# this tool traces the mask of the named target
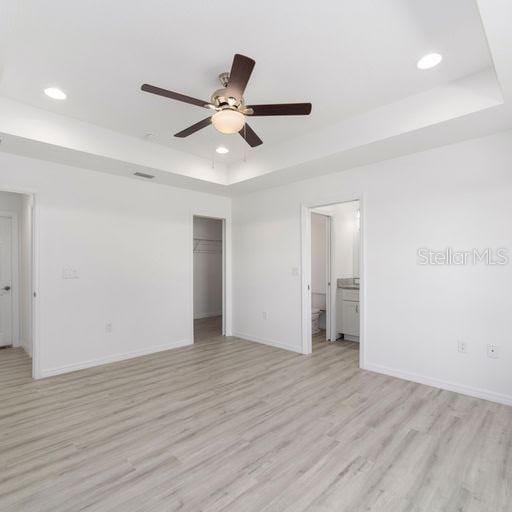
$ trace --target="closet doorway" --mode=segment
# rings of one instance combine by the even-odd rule
[[[193,216],[193,295],[194,343],[211,341],[217,339],[225,334],[225,321],[224,317],[225,303],[225,257],[224,242],[225,224],[223,219],[199,216]]]

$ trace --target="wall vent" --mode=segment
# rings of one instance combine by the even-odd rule
[[[147,179],[152,179],[156,177],[153,175],[148,174],[140,172],[135,172],[134,175],[139,177]]]

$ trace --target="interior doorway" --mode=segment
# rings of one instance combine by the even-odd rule
[[[343,344],[360,351],[362,337],[361,326],[361,298],[360,290],[362,261],[361,240],[361,213],[360,200],[353,200],[328,205],[303,207],[303,283],[304,287],[303,302],[303,352],[307,354],[324,343]]]
[[[12,255],[15,250],[15,241],[13,240],[16,229],[13,225],[14,221],[13,214],[5,213],[1,213],[0,216],[0,347],[13,346],[13,326],[14,322],[13,313],[13,292],[12,288],[13,280],[13,262],[18,259],[18,254]]]
[[[200,216],[193,216],[193,292],[194,342],[204,342],[217,339],[225,334],[225,252],[224,248],[225,230],[225,224],[223,219]]]
[[[33,351],[33,288],[32,284],[33,266],[33,245],[32,241],[33,225],[33,195],[4,191],[0,191],[0,349],[0,358],[7,358],[11,361],[21,358],[32,357]]]

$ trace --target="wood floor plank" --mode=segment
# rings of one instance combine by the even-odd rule
[[[0,350],[0,510],[8,512],[74,512],[79,511],[160,512],[179,511],[310,512],[512,512],[512,408],[360,370],[357,346],[349,342],[330,344],[315,338],[312,356],[301,356],[272,347],[221,336],[219,318],[195,321],[195,345],[37,381],[31,379],[30,360],[21,349]]]

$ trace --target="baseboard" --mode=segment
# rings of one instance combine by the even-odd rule
[[[283,344],[274,340],[267,339],[261,338],[238,332],[233,332],[232,335],[233,337],[237,337],[246,341],[254,342],[271,346],[293,352],[298,353],[303,353],[300,349]]]
[[[472,387],[421,375],[401,371],[370,363],[366,363],[362,369],[422,384],[466,395],[477,398],[499,403],[505,405],[512,406],[512,396],[498,393],[487,390]]]
[[[205,318],[221,316],[222,314],[221,310],[220,312],[201,313],[198,313],[194,315],[194,319],[201,319]]]
[[[117,354],[105,357],[67,365],[60,367],[41,370],[39,378],[44,378],[93,367],[104,365],[146,355],[176,348],[192,345],[191,340],[181,340],[179,341],[170,343],[146,348],[140,350]]]

